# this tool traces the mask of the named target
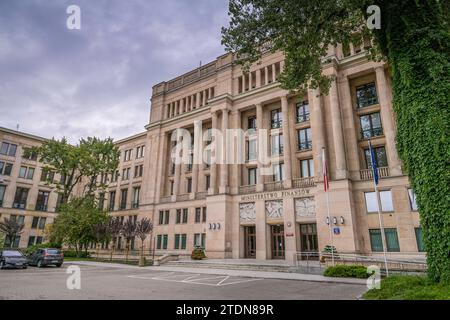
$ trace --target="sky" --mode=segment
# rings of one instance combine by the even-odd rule
[[[0,0],[0,126],[15,129],[18,123],[20,131],[50,138],[67,137],[70,142],[77,142],[81,137],[94,136],[103,138],[111,137],[116,140],[145,131],[144,127],[149,121],[152,86],[160,82],[169,80],[199,66],[200,60],[204,64],[213,60],[225,52],[221,44],[221,27],[228,25],[227,0],[33,0]],[[76,5],[81,9],[81,29],[67,29],[67,21],[73,13],[66,13],[68,5]]]

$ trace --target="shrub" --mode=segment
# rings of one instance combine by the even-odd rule
[[[38,249],[45,248],[55,248],[59,249],[62,247],[61,244],[57,243],[53,243],[52,242],[48,243],[43,243],[34,245],[24,249],[24,253],[27,254],[27,255],[32,253]]]
[[[325,270],[324,275],[324,276],[331,277],[339,277],[360,278],[367,278],[371,275],[367,273],[367,269],[365,266],[359,265],[338,265],[330,267],[329,267]]]
[[[75,250],[65,250],[64,252],[63,250],[64,256],[64,257],[71,258],[90,258],[90,253],[88,252],[82,251],[78,252],[78,256],[77,253]]]
[[[201,260],[205,258],[206,258],[206,256],[204,250],[201,246],[195,246],[191,254],[191,259],[196,260]]]

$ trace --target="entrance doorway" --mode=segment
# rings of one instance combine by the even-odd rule
[[[285,246],[284,229],[284,225],[271,225],[271,229],[272,249],[272,259],[285,259]]]
[[[308,259],[314,258],[318,258],[318,247],[317,228],[316,223],[312,223],[308,224],[300,224],[300,244],[301,252],[307,254],[302,256],[303,259],[310,258]]]
[[[256,258],[256,230],[255,226],[246,226],[244,227],[245,247],[245,258]]]

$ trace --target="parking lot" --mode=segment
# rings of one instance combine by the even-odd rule
[[[60,268],[50,267],[40,268],[30,267],[25,270],[0,270],[0,299],[103,299],[107,300],[122,299],[138,300],[143,299],[199,300],[208,299],[234,300],[245,299],[265,299],[269,300],[284,299],[300,300],[305,299],[354,299],[366,290],[365,285],[270,279],[253,277],[245,277],[210,274],[186,272],[171,272],[156,270],[125,267],[93,266],[79,266],[81,288],[69,290],[66,283],[71,274],[66,273],[69,264],[65,264]]]

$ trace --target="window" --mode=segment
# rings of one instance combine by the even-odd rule
[[[117,192],[113,191],[111,193],[110,191],[109,200],[109,211],[114,211],[115,209],[115,203],[116,193]]]
[[[180,234],[175,234],[174,239],[174,249],[176,250],[180,248]]]
[[[425,248],[423,240],[423,236],[422,229],[421,227],[417,227],[416,229],[415,227],[415,234],[416,238],[417,246],[419,252],[425,252]]]
[[[186,208],[184,209],[183,210],[183,218],[182,223],[187,223],[188,221],[188,209]]]
[[[360,86],[359,85],[356,89],[357,103],[357,108],[361,108],[376,104],[378,103],[378,99],[377,94],[375,83],[370,83]]]
[[[121,193],[120,210],[125,210],[127,206],[127,199],[128,189],[123,189],[122,188]]]
[[[133,190],[133,200],[132,207],[135,208],[139,208],[140,192],[141,188],[139,187],[134,187]]]
[[[195,223],[200,223],[201,219],[201,208],[195,208]]]
[[[135,166],[134,171],[134,178],[141,177],[143,176],[143,165],[137,165],[139,166]]]
[[[210,187],[210,175],[205,175],[205,188],[207,191]]]
[[[176,222],[174,223],[179,224],[181,223],[181,209],[177,209],[176,212]]]
[[[257,181],[257,168],[249,168],[248,171],[248,185],[256,185]]]
[[[45,217],[33,217],[32,226],[31,228],[34,229],[38,229],[43,230],[45,229],[46,219]]]
[[[248,130],[251,132],[255,130],[256,130],[257,126],[256,127],[257,122],[257,118],[254,116],[252,116],[248,118],[247,122],[248,126]]]
[[[311,132],[311,128],[305,128],[307,129],[302,129],[297,131],[298,133],[298,149],[301,150],[308,150],[312,149],[312,143]]]
[[[380,113],[376,112],[378,113],[374,113],[367,115],[361,116],[360,119],[361,131],[361,135],[362,139],[367,139],[378,136],[382,135],[383,133],[382,125],[381,124]]]
[[[187,183],[186,185],[186,189],[187,193],[191,193],[192,191],[192,178],[187,178],[186,183]]]
[[[99,196],[98,206],[99,210],[103,210],[102,211],[104,210],[105,197],[105,193],[100,193]]]
[[[275,182],[279,182],[283,180],[284,178],[284,164],[282,163],[278,164],[274,164],[272,165],[273,169],[273,181]]]
[[[159,223],[160,225],[169,224],[169,220],[170,212],[169,210],[164,211],[162,209],[159,213]]]
[[[410,205],[412,211],[418,211],[418,208],[416,200],[416,196],[413,190],[414,189],[408,189],[408,193],[409,197]]]
[[[247,141],[247,159],[248,161],[252,161],[257,159],[257,140],[255,139],[251,139]]]
[[[170,195],[173,195],[174,193],[174,182],[172,179],[170,182]]]
[[[386,250],[389,252],[399,252],[400,250],[397,233],[397,230],[394,228],[385,228],[384,230],[386,241]],[[383,252],[383,244],[380,229],[370,229],[369,232],[370,236],[371,248],[373,252]]]
[[[394,211],[392,199],[391,191],[380,191],[379,194],[380,194],[381,206],[382,212],[392,212]],[[378,212],[378,207],[377,203],[376,194],[375,192],[366,192],[365,195],[365,199],[367,211],[369,213]]]
[[[1,162],[0,160],[0,175],[10,176],[12,171],[13,164],[5,162]]]
[[[281,109],[276,109],[271,111],[271,127],[272,129],[281,128],[283,119]]]
[[[175,249],[182,249],[182,250],[186,249],[186,241],[187,235],[185,234],[175,234],[174,250]]]
[[[12,238],[12,239],[8,236],[5,237],[4,247],[17,248],[19,247],[21,237],[20,235]]]
[[[130,150],[125,150],[124,153],[124,161],[130,161],[131,159],[132,149],[128,149]]]
[[[38,211],[47,211],[48,207],[49,195],[51,194],[47,191],[41,191],[41,189],[38,193],[35,210]]]
[[[41,177],[40,181],[43,182],[47,182],[52,183],[54,179],[54,172],[51,171],[46,169],[42,169]]]
[[[386,153],[385,148],[384,146],[380,147],[376,147],[374,148],[375,160],[378,168],[383,167],[387,167],[388,165]],[[366,162],[366,168],[368,169],[372,169],[372,165],[370,149],[366,149],[364,150]]]
[[[11,215],[10,218],[12,221],[18,222],[17,223],[22,225],[24,224],[25,216],[23,215]]]
[[[206,234],[204,233],[200,234],[194,234],[194,246],[202,246],[200,247],[205,248],[205,244]]]
[[[166,250],[168,247],[168,235],[163,235],[162,248],[162,249]]]
[[[158,235],[157,238],[157,243],[156,245],[157,249],[161,250],[162,249],[167,249],[168,241],[168,235]]]
[[[119,174],[119,170],[116,170],[115,172],[111,174],[111,182],[117,182],[118,180]]]
[[[283,135],[281,134],[271,135],[271,152],[272,156],[276,155],[280,155],[283,154]]]
[[[21,209],[25,209],[26,208],[28,193],[29,189],[20,187],[17,187],[14,199],[13,208]]]
[[[12,144],[4,142],[2,142],[2,144],[0,148],[0,154],[10,156],[15,156],[17,150],[17,146],[16,144]]]
[[[29,238],[27,247],[29,247],[35,245],[35,241],[36,237],[34,236],[30,236]]]
[[[311,159],[307,159],[303,160],[300,161],[301,177],[302,178],[314,177],[314,162],[312,158]]]
[[[1,208],[3,204],[4,194],[5,196],[6,186],[4,185],[0,185],[0,206]]]
[[[23,166],[21,166],[19,173],[19,178],[23,178],[25,179],[32,180],[34,175],[35,168]]]
[[[122,180],[129,180],[130,176],[130,168],[126,168],[122,169]]]
[[[30,150],[29,154],[27,155],[26,156],[24,151],[22,158],[23,157],[25,159],[33,161],[37,161],[38,156],[36,152]]]
[[[141,147],[137,147],[136,150],[136,158],[143,158],[145,155],[145,146],[139,146]]]
[[[296,104],[296,111],[297,123],[301,123],[304,122],[309,121],[310,117],[309,105],[308,101],[304,101]]]
[[[207,216],[207,207],[203,207],[202,210],[202,222],[206,222]]]

